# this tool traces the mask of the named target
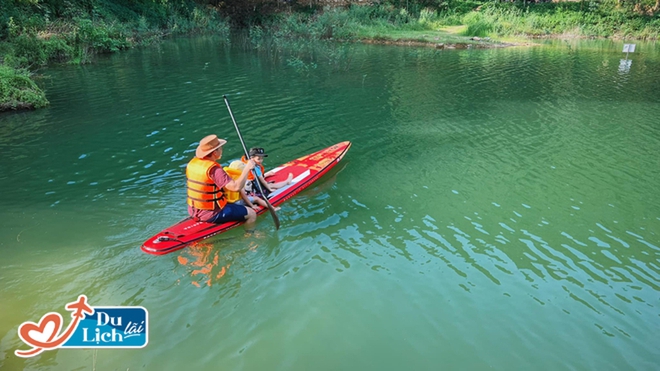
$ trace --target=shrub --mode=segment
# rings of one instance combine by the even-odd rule
[[[5,65],[0,65],[0,111],[13,109],[36,108],[40,108],[49,104],[43,91],[30,78],[30,73],[24,69],[15,69]]]
[[[494,29],[493,23],[494,23],[491,17],[486,17],[479,13],[473,12],[468,14],[463,18],[463,22],[467,25],[467,28],[462,34],[466,36],[479,36],[481,37],[486,36]]]
[[[95,23],[88,19],[78,19],[77,40],[79,46],[86,49],[90,49],[96,52],[114,52],[128,47],[129,43],[123,29],[112,24],[108,25],[103,22]]]
[[[48,56],[41,40],[37,38],[36,34],[28,33],[23,33],[14,38],[13,39],[13,54],[7,59],[11,65],[16,68],[28,68],[42,66],[47,62]]]

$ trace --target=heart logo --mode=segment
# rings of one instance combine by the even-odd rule
[[[43,316],[40,320],[38,325],[32,322],[24,322],[19,328],[19,335],[24,342],[35,347],[50,348],[49,344],[59,332],[62,324],[62,318],[60,314],[52,312]]]

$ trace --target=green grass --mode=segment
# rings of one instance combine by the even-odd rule
[[[0,65],[0,111],[23,109],[32,109],[45,107],[49,103],[44,93],[31,78],[30,74],[27,70],[21,69],[15,69],[4,65]]]
[[[501,36],[523,35],[528,36],[557,36],[568,35],[580,37],[608,37],[642,39],[658,39],[660,35],[660,17],[651,17],[620,9],[605,4],[592,2],[582,8],[579,3],[555,3],[537,4],[533,6],[524,7],[513,4],[490,4],[482,8],[479,12],[473,11],[462,16],[461,21],[467,25],[466,35],[482,36],[484,35]]]
[[[418,15],[411,15],[406,10],[383,6],[356,6],[346,9],[337,8],[327,10],[323,13],[307,14],[296,13],[279,15],[263,26],[254,26],[249,33],[252,46],[258,49],[266,49],[293,43],[299,44],[325,40],[341,41],[372,40],[377,42],[447,44],[468,44],[485,43],[471,40],[471,36],[488,36],[486,32],[471,33],[464,30],[470,30],[470,26],[460,26],[462,18],[448,14],[442,15],[427,9],[422,10]],[[266,41],[271,39],[275,42]]]
[[[415,13],[385,5],[357,6],[330,9],[323,12],[309,14],[295,13],[276,16],[270,23],[264,25],[264,29],[272,32],[279,37],[294,39],[336,39],[343,40],[364,39],[403,40],[450,43],[467,42],[471,36],[483,37],[542,36],[572,35],[580,37],[612,37],[646,39],[658,39],[660,35],[660,17],[644,16],[626,9],[620,9],[609,3],[585,3],[565,2],[524,5],[517,3],[484,3],[477,12],[475,8],[447,10],[440,12],[427,8]],[[442,32],[459,25],[464,25],[460,32]],[[458,35],[467,36],[463,40]]]
[[[441,43],[448,44],[474,44],[479,42],[473,40],[469,37],[463,35],[442,30],[425,30],[421,31],[415,30],[386,30],[380,29],[364,28],[357,33],[356,37],[360,39],[370,39],[396,42],[415,41],[424,43],[435,44]]]

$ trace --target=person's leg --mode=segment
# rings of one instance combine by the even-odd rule
[[[217,223],[223,223],[233,221],[245,221],[245,230],[247,235],[251,235],[254,231],[255,224],[257,215],[255,211],[251,208],[233,203],[228,203],[222,210],[218,215],[212,222]]]
[[[248,210],[245,206],[239,205],[235,203],[229,203],[225,205],[225,206],[211,222],[216,223],[223,223],[233,221],[243,221],[247,219],[248,214]]]
[[[255,211],[251,208],[246,207],[247,213],[244,218],[245,218],[245,227],[246,231],[254,230],[254,225],[256,221],[257,215]]]
[[[271,192],[270,188],[270,184],[264,180],[262,182],[262,178],[259,178],[259,185],[261,186],[261,190],[266,194],[261,193],[259,188],[253,188],[254,194],[256,196],[260,197],[267,198]]]
[[[290,184],[291,184],[293,178],[293,174],[291,173],[289,173],[287,180],[275,183],[270,183],[269,185],[271,189],[278,189]]]

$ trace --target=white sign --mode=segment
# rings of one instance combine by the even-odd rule
[[[626,53],[633,53],[635,50],[636,44],[624,44],[623,48],[623,52]]]

